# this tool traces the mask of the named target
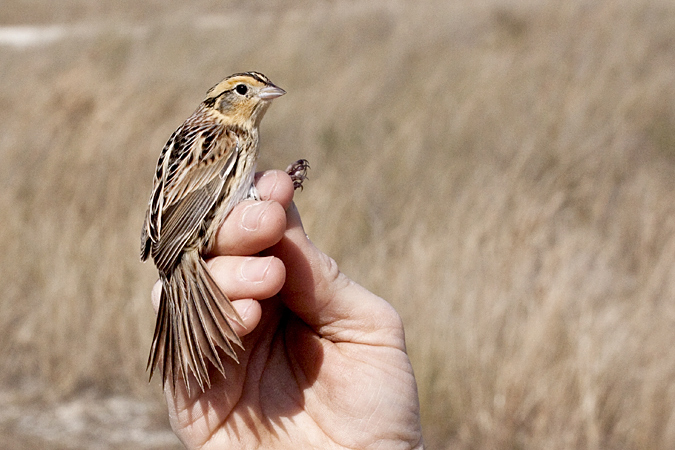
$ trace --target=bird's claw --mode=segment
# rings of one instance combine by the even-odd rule
[[[303,184],[304,180],[308,178],[307,175],[307,170],[311,167],[306,159],[300,159],[293,163],[288,166],[285,171],[291,178],[293,182],[294,190],[300,189],[303,190]]]

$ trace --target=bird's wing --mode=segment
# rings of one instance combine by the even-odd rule
[[[205,216],[212,208],[218,197],[224,181],[217,176],[208,184],[200,189],[189,192],[181,201],[169,206],[162,214],[163,224],[160,239],[152,245],[152,253],[155,264],[161,272],[168,273],[176,263],[179,256],[188,242],[198,230]]]
[[[238,150],[236,135],[228,130],[221,124],[210,121],[193,124],[189,120],[172,135],[161,154],[155,179],[155,185],[148,209],[145,226],[143,231],[142,256],[147,257],[151,250],[155,263],[160,271],[166,272],[173,265],[188,241],[197,231],[202,222],[217,200],[223,187],[224,181],[236,163]]]

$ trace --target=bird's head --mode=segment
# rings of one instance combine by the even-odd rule
[[[223,80],[208,91],[204,102],[205,106],[212,108],[224,115],[233,123],[245,128],[257,127],[273,99],[285,94],[284,90],[276,86],[263,74],[256,72],[247,72],[232,75]]]

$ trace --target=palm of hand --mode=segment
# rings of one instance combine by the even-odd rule
[[[183,412],[172,421],[181,423],[179,434],[183,440],[205,448],[300,448],[304,445],[316,448],[366,448],[389,441],[383,448],[396,448],[395,443],[415,441],[416,436],[409,432],[419,420],[418,411],[407,402],[400,402],[403,393],[415,384],[408,358],[400,348],[344,342],[335,343],[320,337],[278,302],[275,306],[266,304],[261,324],[244,341],[247,349],[239,366],[230,366],[226,380],[214,373],[215,384],[203,395],[200,390],[191,399],[174,409]],[[406,395],[416,399],[414,389]],[[176,402],[184,401],[178,396]]]

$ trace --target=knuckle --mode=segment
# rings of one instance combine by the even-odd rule
[[[323,285],[322,287],[330,292],[331,297],[335,295],[338,292],[350,285],[353,282],[342,272],[341,272],[337,263],[334,259],[327,255],[322,253],[320,257],[320,280]]]

